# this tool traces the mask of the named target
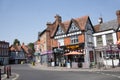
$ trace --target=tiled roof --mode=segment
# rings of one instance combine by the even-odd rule
[[[31,48],[27,47],[29,46],[23,45],[21,46],[27,55],[32,55],[33,51],[32,52]]]
[[[118,24],[117,20],[113,20],[100,24],[94,26],[95,32],[97,32],[109,30],[117,30],[118,26]]]
[[[81,29],[79,30],[85,30],[85,28],[87,21],[89,17],[90,16],[84,16],[82,17],[73,19],[60,23],[59,23],[55,26],[53,26],[54,28],[52,32],[51,37],[53,37],[57,29],[58,25],[60,25],[63,30],[64,32],[65,30],[65,34],[69,28],[69,27],[71,23],[71,21],[75,23],[77,25],[79,25],[77,26]],[[51,25],[51,27],[52,27],[52,26]]]
[[[75,19],[79,26],[81,30],[85,30],[85,28],[87,21],[89,17],[90,16],[83,16],[83,17]]]
[[[13,47],[13,44],[10,48],[11,53],[13,51],[17,52],[16,51],[18,51],[18,52],[24,50],[24,52],[28,55],[32,55],[32,51],[33,52],[28,46],[24,45],[20,46],[22,45],[14,45]]]
[[[10,51],[21,51],[21,46],[16,46],[18,45],[13,46],[13,44],[10,48]]]

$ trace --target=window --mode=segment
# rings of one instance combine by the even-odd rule
[[[97,46],[103,46],[102,37],[101,35],[100,35],[96,37],[97,42]]]
[[[106,52],[106,55],[103,57],[106,59],[111,59],[113,55],[113,59],[119,59],[120,54],[118,53],[120,52],[111,52],[113,53],[109,52]]]
[[[106,42],[107,44],[112,43],[113,43],[113,40],[112,33],[108,34],[106,34]]]
[[[91,30],[88,30],[87,33],[88,42],[92,42],[92,34]]]
[[[79,30],[77,26],[73,23],[72,23],[70,28],[69,31],[70,32],[78,31]]]
[[[70,37],[71,41],[71,44],[75,44],[78,43],[78,36],[72,36]]]
[[[58,39],[58,40],[59,45],[57,46],[64,46],[64,39]]]
[[[89,54],[90,62],[94,62],[94,58],[93,51],[89,51]]]

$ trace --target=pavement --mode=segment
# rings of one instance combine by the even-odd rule
[[[30,67],[38,70],[44,70],[57,71],[109,71],[120,72],[120,67],[116,67],[114,68],[110,67],[104,68],[106,67],[98,68],[73,68],[61,67],[57,66],[53,67],[49,67],[45,65],[42,65],[38,63],[39,64],[35,64],[34,66],[30,64],[28,64]]]
[[[10,75],[9,78],[7,78],[7,74],[4,74],[4,67],[2,65],[1,70],[1,80],[17,80],[19,76],[19,74],[15,73],[11,73],[11,77]]]

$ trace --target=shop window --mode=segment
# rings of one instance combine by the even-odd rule
[[[115,59],[119,59],[119,55],[120,57],[119,52],[115,52],[111,53],[112,52],[106,52],[106,57],[104,58],[108,59],[112,59],[111,58]]]

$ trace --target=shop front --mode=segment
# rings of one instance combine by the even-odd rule
[[[62,48],[54,48],[53,50],[54,58],[52,62],[54,62],[55,66],[61,66],[61,67],[65,66],[65,62],[64,51],[64,47],[60,47]]]
[[[63,54],[67,57],[67,67],[69,68],[82,68],[82,64],[84,61],[84,54],[81,52],[73,51],[71,52]],[[69,67],[69,66],[70,66],[71,67]]]
[[[80,44],[69,45],[65,47],[65,51],[64,56],[67,58],[65,59],[67,63],[66,64],[68,65],[65,65],[69,68],[82,68],[82,64],[84,61],[84,43],[80,43]]]
[[[115,44],[113,47],[112,45],[112,50],[109,45],[109,47],[107,46],[100,48],[96,48],[95,50],[96,56],[96,60],[97,64],[102,63],[100,64],[106,67],[112,67],[119,66],[120,64],[120,51]],[[101,65],[101,67],[102,67],[102,66]]]
[[[46,52],[42,52],[40,56],[41,56],[41,58],[40,62],[42,65],[51,66],[51,61],[53,58],[53,54],[52,53],[54,52],[50,51],[44,51]]]

